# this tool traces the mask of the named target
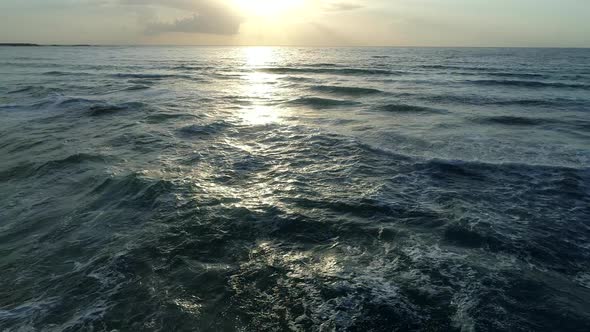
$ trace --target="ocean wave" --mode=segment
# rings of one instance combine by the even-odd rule
[[[508,72],[491,72],[479,71],[473,72],[458,71],[450,73],[454,75],[471,76],[477,76],[481,77],[485,76],[498,77],[514,78],[531,79],[541,79],[550,77],[549,75],[541,74],[530,73]]]
[[[417,114],[438,114],[445,113],[444,110],[427,107],[403,104],[386,104],[388,105],[379,106],[377,109],[384,112],[398,113]]]
[[[392,160],[395,160],[411,166],[417,170],[456,170],[460,173],[468,169],[476,170],[493,174],[496,172],[510,170],[517,170],[523,173],[535,174],[540,172],[550,174],[556,172],[583,174],[590,177],[590,166],[582,165],[574,165],[532,162],[528,163],[513,162],[509,161],[505,162],[496,162],[488,160],[472,159],[449,159],[421,157],[413,154],[402,153],[396,150],[361,142],[358,144],[364,149],[378,155],[385,155],[390,156]]]
[[[53,170],[61,170],[67,167],[74,165],[79,165],[83,163],[106,163],[112,158],[107,156],[98,154],[82,153],[76,153],[61,159],[52,160],[48,161],[37,167],[36,166],[35,172],[45,172]]]
[[[104,164],[112,160],[112,158],[108,156],[98,154],[82,153],[77,153],[68,156],[61,159],[57,159],[36,163],[31,162],[27,163],[22,163],[0,171],[0,181],[5,181],[24,178],[44,176],[51,172],[62,171],[70,167],[76,167],[79,171],[79,165],[86,163],[99,163]],[[37,145],[43,144],[40,141]]]
[[[504,172],[509,173],[516,172],[522,174],[528,174],[529,176],[545,174],[577,174],[577,178],[582,182],[582,178],[590,176],[590,167],[579,166],[579,167],[536,164],[530,163],[517,163],[511,162],[501,163],[473,160],[462,160],[440,159],[436,158],[434,159],[416,159],[414,165],[417,169],[424,170],[438,174],[452,174],[483,179],[488,178],[494,174]]]
[[[158,114],[153,114],[146,116],[145,120],[150,123],[162,123],[168,121],[185,119],[188,120],[201,118],[197,115],[188,113],[156,113]]]
[[[312,64],[306,64],[303,66],[308,67],[342,67],[342,65],[334,63],[314,63]]]
[[[352,106],[359,105],[359,103],[354,101],[332,99],[316,97],[303,97],[292,100],[287,103],[291,105],[302,106],[307,106],[313,108],[328,108],[342,106]]]
[[[272,67],[268,68],[260,68],[257,70],[264,72],[279,74],[305,73],[316,74],[323,74],[346,75],[399,75],[403,73],[397,72],[388,70],[374,69],[348,68],[339,69],[329,68],[324,68],[284,67]]]
[[[496,251],[500,250],[503,245],[502,241],[497,237],[474,230],[470,226],[459,223],[452,223],[445,228],[443,239],[448,243],[461,247],[474,248],[485,248],[489,250]]]
[[[420,65],[417,67],[428,69],[441,69],[460,70],[479,71],[483,72],[487,71],[491,72],[503,70],[502,68],[490,67],[483,66],[479,67],[471,66],[449,65],[427,64],[429,65]]]
[[[187,65],[182,65],[178,66],[174,66],[170,68],[173,70],[177,70],[196,71],[200,71],[214,69],[214,67],[209,66],[205,66]]]
[[[134,91],[145,90],[150,89],[150,86],[146,85],[138,84],[136,85],[130,86],[125,88],[126,91]]]
[[[66,106],[84,104],[90,104],[99,105],[104,103],[103,101],[94,99],[90,99],[81,97],[72,97],[60,96],[56,96],[56,97],[55,101],[57,106]]]
[[[193,76],[180,74],[158,74],[138,73],[116,73],[111,75],[116,78],[139,79],[150,79],[154,80],[175,79],[195,79]]]
[[[251,249],[248,260],[232,275],[230,283],[241,311],[261,313],[276,312],[275,308],[278,304],[284,314],[280,315],[259,314],[250,318],[246,323],[261,330],[281,330],[284,326],[296,330],[313,330],[320,325],[322,329],[341,331],[356,331],[362,329],[373,331],[380,331],[384,325],[394,330],[419,330],[421,326],[431,323],[440,326],[448,325],[444,318],[431,317],[427,308],[417,306],[419,296],[405,292],[394,280],[386,276],[386,270],[378,260],[373,260],[360,253],[355,252],[351,246],[349,251],[335,244],[336,248],[324,251],[306,250],[266,241],[261,243]],[[365,261],[361,266],[348,262],[347,256]],[[389,254],[380,252],[372,254],[380,256]]]
[[[491,73],[486,73],[484,74],[490,76],[505,77],[509,77],[528,78],[542,78],[546,76],[547,75],[533,73],[529,73],[509,72],[489,72]]]
[[[46,95],[54,94],[59,93],[64,91],[64,89],[57,87],[49,87],[41,85],[26,85],[28,86],[23,86],[13,90],[6,92],[9,94],[13,94],[28,93],[35,96]]]
[[[26,92],[38,91],[43,90],[43,87],[36,86],[32,86],[32,85],[30,86],[26,86],[18,88],[14,90],[9,91],[8,94],[14,94]]]
[[[518,126],[526,126],[549,125],[574,128],[575,129],[586,130],[590,129],[590,122],[582,119],[574,119],[568,120],[537,117],[525,117],[505,115],[501,115],[497,116],[483,116],[471,117],[470,120],[475,123],[495,125]]]
[[[522,106],[543,106],[566,105],[569,103],[574,102],[565,100],[561,101],[556,101],[548,99],[540,100],[542,99],[513,99],[511,100],[498,100],[490,101],[488,104],[507,106],[511,105]]]
[[[152,179],[145,176],[141,173],[136,172],[123,176],[119,176],[109,177],[92,189],[94,195],[101,194],[92,204],[98,207],[114,204],[132,204],[136,208],[153,206],[157,201],[160,196],[167,195],[174,192],[174,184],[170,181],[159,179]]]
[[[33,107],[51,110],[63,110],[74,111],[76,112],[58,113],[60,114],[53,113],[56,117],[77,115],[75,116],[84,115],[96,117],[102,116],[113,115],[127,111],[145,111],[154,109],[149,105],[142,102],[136,102],[132,101],[116,103],[111,103],[101,99],[93,99],[82,97],[71,97],[59,95],[55,95],[40,101]]]
[[[35,330],[31,323],[31,317],[37,315],[46,314],[58,305],[59,299],[60,298],[54,297],[53,298],[41,299],[39,298],[30,300],[11,309],[6,308],[0,309],[0,322],[20,323],[20,329],[27,330]]]
[[[0,62],[0,65],[10,67],[14,67],[19,68],[17,67],[34,68],[50,68],[58,66],[61,66],[61,64],[53,63],[46,63],[40,62],[42,63],[36,62]]]
[[[474,95],[470,94],[460,95],[449,94],[441,95],[433,95],[409,94],[408,96],[412,97],[433,103],[446,103],[461,104],[478,105],[517,106],[528,106],[551,107],[568,107],[581,106],[585,105],[585,102],[580,100],[565,98],[524,99],[516,98],[512,99],[487,95]],[[406,95],[400,95],[400,97],[406,97]]]
[[[538,118],[527,117],[511,116],[481,116],[479,117],[472,118],[472,121],[477,123],[488,124],[512,125],[517,126],[530,126],[546,124],[554,122],[558,123],[550,119]]]
[[[383,92],[377,89],[357,87],[338,86],[326,85],[317,85],[309,88],[314,91],[335,94],[349,95],[354,96],[367,95],[378,94]]]
[[[516,87],[539,88],[560,88],[583,89],[585,90],[590,89],[590,85],[582,84],[572,84],[556,82],[527,81],[515,80],[471,80],[466,82],[470,84],[484,85],[495,86],[511,86]]]
[[[14,109],[19,108],[19,105],[15,104],[0,104],[0,109]]]
[[[10,167],[5,167],[4,169],[0,169],[0,182],[4,181],[8,181],[21,178],[27,178],[33,175],[37,166],[32,162],[26,162]]]
[[[315,82],[316,80],[316,79],[308,77],[294,76],[288,76],[280,78],[282,80],[294,82]]]
[[[206,124],[194,124],[187,126],[183,127],[178,131],[184,135],[193,136],[206,136],[215,135],[223,132],[232,127],[229,123],[222,121]]]
[[[340,213],[344,213],[362,217],[369,217],[377,215],[391,215],[393,214],[400,215],[400,212],[410,212],[408,211],[401,211],[394,209],[396,208],[375,200],[365,199],[358,201],[347,201],[343,200],[339,201],[328,201],[309,199],[311,198],[292,198],[283,200],[288,204],[295,204],[301,208],[306,209],[328,209]]]
[[[142,110],[146,109],[148,105],[144,103],[138,102],[126,102],[128,103],[114,104],[105,104],[93,105],[89,107],[89,111],[91,116],[99,116],[108,115],[123,111],[130,110]]]
[[[47,71],[49,72],[45,72],[41,75],[50,76],[90,76],[94,75],[94,74],[86,72],[75,72],[57,71]]]

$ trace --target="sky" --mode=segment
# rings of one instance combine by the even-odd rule
[[[0,0],[0,42],[28,42],[45,44],[206,45],[289,45],[312,46],[459,46],[540,47],[590,47],[590,0]]]

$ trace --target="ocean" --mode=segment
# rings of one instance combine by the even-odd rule
[[[590,331],[590,49],[197,47],[0,47],[0,331]]]

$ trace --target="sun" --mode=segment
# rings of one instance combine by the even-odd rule
[[[301,8],[304,4],[306,0],[233,0],[238,9],[246,15],[263,18],[275,18],[286,15],[293,10]]]

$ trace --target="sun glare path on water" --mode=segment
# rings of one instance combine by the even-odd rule
[[[256,101],[250,106],[243,109],[240,116],[245,123],[256,125],[266,124],[280,121],[282,111],[272,106],[266,105],[263,102],[272,102],[278,93],[276,86],[276,77],[270,74],[253,70],[245,76],[246,83],[241,86],[243,90],[241,93]],[[254,69],[271,64],[279,59],[274,47],[249,47],[242,50],[246,68]]]

